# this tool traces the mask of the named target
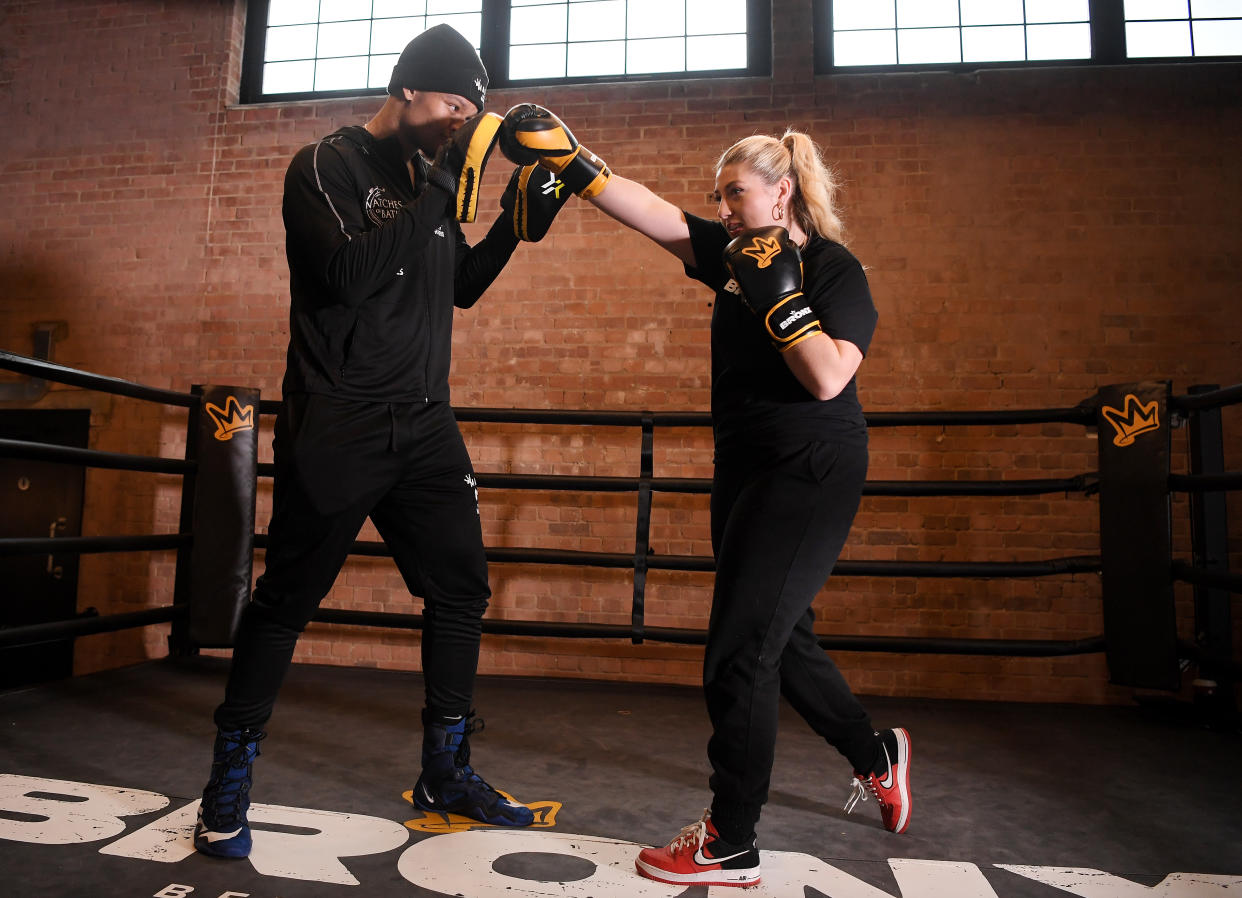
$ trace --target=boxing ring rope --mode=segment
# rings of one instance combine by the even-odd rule
[[[698,412],[607,412],[476,408],[454,410],[460,422],[638,427],[643,434],[639,477],[478,473],[480,489],[638,493],[635,550],[632,554],[519,548],[488,547],[490,563],[527,563],[633,569],[634,597],[631,626],[484,618],[484,632],[495,635],[579,638],[624,638],[686,644],[703,644],[706,631],[647,627],[642,620],[647,570],[713,571],[711,557],[651,554],[648,536],[653,495],[657,493],[707,494],[709,479],[654,477],[652,459],[653,438],[656,427],[709,427],[710,415]],[[1191,495],[1194,561],[1166,560],[1163,579],[1192,583],[1196,590],[1196,617],[1211,631],[1205,645],[1176,644],[1181,653],[1206,660],[1221,679],[1236,678],[1242,668],[1232,659],[1228,594],[1242,591],[1242,576],[1229,571],[1224,509],[1224,492],[1242,489],[1242,472],[1223,471],[1218,410],[1242,402],[1242,384],[1222,389],[1197,388],[1188,396],[1169,396],[1168,384],[1120,386],[1160,398],[1178,424],[1191,423],[1191,474],[1163,474],[1160,488]],[[0,539],[0,556],[60,552],[179,551],[173,605],[139,612],[0,629],[0,648],[172,621],[174,651],[220,646],[189,640],[184,628],[191,609],[184,589],[195,544],[192,503],[184,485],[202,472],[190,438],[185,460],[129,455],[0,438],[0,457],[25,458],[134,471],[183,475],[181,532],[167,535]],[[1111,651],[1112,639],[1103,635],[1071,640],[1026,640],[824,635],[819,642],[828,650],[1048,657]],[[866,577],[1023,578],[1108,571],[1113,554],[1101,553],[1022,562],[838,561],[835,574]],[[1109,492],[1103,447],[1100,470],[1066,478],[1004,481],[867,481],[864,496],[1023,496]],[[1104,391],[1072,408],[999,411],[889,412],[867,414],[868,427],[983,426],[1053,423],[1099,426],[1101,409],[1113,394]],[[0,351],[0,368],[62,384],[188,409],[191,435],[204,404],[202,396],[157,389]],[[320,608],[317,622],[403,629],[421,629],[422,615]],[[381,542],[355,542],[351,555],[390,556]],[[279,411],[279,401],[255,401],[260,415]],[[265,534],[251,534],[250,550],[267,546]],[[272,476],[273,464],[254,464],[256,476]]]

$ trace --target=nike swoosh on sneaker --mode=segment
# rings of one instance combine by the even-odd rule
[[[695,863],[701,866],[709,866],[713,864],[721,863],[746,854],[750,849],[748,848],[730,855],[722,857],[709,857],[704,855],[701,848],[697,848],[694,857]]]
[[[891,756],[888,754],[886,746],[882,745],[882,749],[888,763],[888,770],[884,779],[880,781],[880,785],[884,788],[893,788],[895,774],[894,767]]]
[[[205,831],[198,834],[197,838],[205,839],[208,843],[234,838],[242,832],[241,827],[230,833],[222,833],[209,831]]]

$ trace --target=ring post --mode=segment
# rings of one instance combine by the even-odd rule
[[[1231,718],[1237,712],[1233,676],[1221,659],[1233,658],[1233,628],[1230,592],[1225,588],[1196,583],[1194,590],[1195,643],[1203,652],[1196,687],[1196,701],[1202,701],[1213,720],[1222,721]],[[1229,547],[1227,493],[1223,491],[1190,492],[1192,556],[1195,566],[1209,571],[1228,572]],[[1189,466],[1191,475],[1225,474],[1223,427],[1220,407],[1193,410],[1189,416]],[[1192,385],[1187,392],[1191,395],[1214,392],[1220,385]]]
[[[198,454],[193,513],[189,630],[190,639],[199,646],[211,648],[231,648],[240,616],[249,600],[253,564],[255,509],[257,485],[257,431],[260,391],[246,387],[204,386],[198,412],[197,443]]]
[[[1172,384],[1164,381],[1107,386],[1096,397],[1100,483],[1100,537],[1104,625],[1107,663],[1112,684],[1175,691],[1179,683],[1176,623],[1172,580],[1170,476],[1170,425],[1167,406]]]

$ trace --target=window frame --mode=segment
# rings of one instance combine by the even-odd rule
[[[747,66],[743,68],[668,72],[511,80],[508,74],[510,0],[482,0],[481,48],[479,54],[489,74],[489,90],[583,84],[609,84],[696,79],[708,79],[770,76],[772,72],[772,26],[771,0],[745,0],[747,13]],[[239,104],[250,105],[385,95],[384,88],[361,88],[342,90],[262,94],[262,84],[269,0],[247,0],[239,97]]]
[[[1018,68],[1077,67],[1101,65],[1137,65],[1234,63],[1242,61],[1242,56],[1127,57],[1126,50],[1124,0],[1087,0],[1092,53],[1090,58],[1050,60],[1004,60],[985,62],[885,64],[836,67],[832,58],[832,0],[813,0],[814,26],[814,67],[816,75],[832,75],[878,73],[944,71],[969,72],[990,69]]]

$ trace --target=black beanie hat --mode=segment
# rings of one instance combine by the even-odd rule
[[[389,95],[402,99],[402,88],[456,94],[473,102],[479,111],[483,109],[488,79],[486,70],[476,51],[469,41],[448,24],[439,24],[421,33],[407,44],[394,67],[388,90]]]

